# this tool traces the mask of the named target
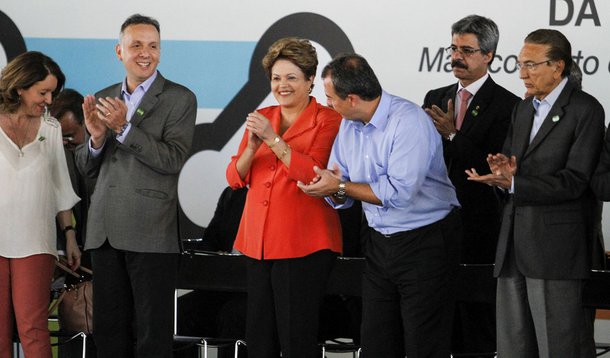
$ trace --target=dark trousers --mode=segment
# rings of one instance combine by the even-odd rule
[[[451,328],[453,315],[454,289],[453,284],[459,261],[459,247],[461,235],[461,223],[458,213],[454,210],[444,219],[421,228],[392,235],[388,238],[373,229],[364,250],[367,264],[363,279],[363,317],[361,338],[362,344],[362,358],[404,358],[405,354],[410,358],[450,357]]]
[[[103,246],[91,252],[93,270],[95,274],[93,282],[94,288],[94,331],[98,358],[122,358],[127,357],[150,358],[165,358],[172,357],[173,332],[173,306],[175,283],[179,258],[179,254],[140,253],[113,249],[107,241]]]
[[[248,259],[248,300],[246,330],[248,358],[268,358],[279,357],[281,349],[283,358],[308,358],[319,357],[318,332],[320,302],[325,290],[328,278],[335,261],[336,254],[328,250],[322,250],[301,258],[270,260]]]

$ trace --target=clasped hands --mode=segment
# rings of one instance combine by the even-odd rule
[[[332,169],[322,169],[317,166],[312,167],[316,176],[308,183],[304,183],[300,181],[297,181],[297,186],[306,194],[313,197],[323,197],[330,196],[338,191],[339,185],[342,179],[341,172],[336,163],[335,163]]]
[[[248,114],[246,121],[246,127],[249,133],[248,140],[248,145],[252,150],[256,151],[263,141],[268,143],[274,139],[277,135],[273,129],[269,120],[265,116],[255,110],[254,112]]]
[[[474,167],[465,171],[468,176],[468,180],[477,182],[506,189],[511,189],[512,181],[517,169],[516,156],[509,157],[500,153],[494,155],[488,154],[486,159],[490,169],[491,173],[484,175],[479,175]]]
[[[116,97],[110,97],[100,98],[98,103],[93,95],[86,95],[82,107],[85,120],[85,124],[93,140],[94,147],[99,148],[105,139],[106,131],[108,127],[116,133],[121,133],[123,126],[128,123],[126,117],[128,110],[127,105],[120,99]]]

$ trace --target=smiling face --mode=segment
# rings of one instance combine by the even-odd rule
[[[532,63],[537,65],[528,70],[527,66],[523,66],[520,70],[519,74],[526,88],[526,97],[533,96],[540,100],[544,99],[562,80],[562,72],[564,68],[564,64],[562,60],[551,61],[548,56],[549,45],[529,43],[526,42],[523,47],[519,55],[518,61],[522,64]]]
[[[18,110],[24,114],[31,117],[40,117],[44,112],[46,107],[51,105],[52,101],[52,94],[57,86],[57,78],[50,74],[43,80],[35,83],[27,89],[22,89],[18,90],[21,100],[21,104]]]
[[[154,26],[147,24],[134,24],[125,28],[123,32],[119,43],[116,47],[116,52],[118,57],[124,64],[127,74],[127,81],[128,89],[131,93],[136,87],[154,74],[160,61],[160,37],[159,33]]]
[[[279,105],[285,107],[296,107],[306,105],[309,101],[309,92],[313,82],[313,76],[307,79],[301,69],[289,60],[279,59],[274,64],[271,69],[271,90]]]

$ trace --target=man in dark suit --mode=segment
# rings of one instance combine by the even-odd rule
[[[588,277],[591,265],[589,220],[586,216],[589,211],[589,182],[598,161],[604,130],[604,110],[596,99],[571,85],[567,79],[572,63],[570,42],[559,31],[542,29],[532,32],[526,38],[518,59],[519,72],[527,91],[527,98],[519,103],[513,112],[511,128],[503,149],[503,154],[489,155],[488,160],[492,174],[478,176],[476,169],[468,172],[472,180],[501,187],[509,193],[504,210],[496,257],[495,274],[498,278],[497,304],[498,324],[498,357],[536,357],[571,358],[580,356],[581,328],[584,312],[582,305],[582,280]]]
[[[81,201],[74,206],[73,211],[75,223],[77,244],[82,247],[85,241],[86,227],[86,221],[88,208],[89,198],[95,184],[95,180],[82,176],[76,167],[74,152],[77,146],[85,141],[85,127],[82,106],[84,98],[80,93],[72,89],[67,88],[62,90],[49,108],[51,115],[59,121],[61,125],[67,164],[70,177],[74,191],[81,197]],[[62,243],[66,241],[58,238],[58,249],[63,249]],[[83,261],[84,257],[80,260],[87,268],[90,265],[89,260]],[[63,237],[63,233],[58,226],[57,234],[59,238]]]
[[[455,187],[458,200],[462,205],[461,214],[464,232],[461,247],[461,263],[472,264],[490,264],[494,262],[495,251],[501,216],[501,203],[493,188],[468,181],[465,169],[476,168],[479,173],[490,173],[485,158],[488,153],[496,153],[500,151],[508,130],[512,111],[519,98],[493,81],[488,72],[488,68],[493,61],[499,38],[498,28],[492,20],[478,15],[470,15],[452,25],[452,43],[446,50],[451,56],[451,65],[458,82],[448,86],[429,91],[424,100],[424,107],[433,120],[437,129],[443,138],[444,157],[450,179]],[[452,343],[453,352],[495,352],[495,297],[482,297],[475,293],[466,300],[457,297]],[[461,101],[463,91],[469,91],[468,99]],[[463,118],[456,118],[460,112]]]
[[[61,126],[68,170],[73,188],[81,199],[72,209],[76,232],[76,238],[78,245],[82,248],[86,240],[86,223],[90,196],[95,185],[95,179],[84,176],[78,171],[75,161],[75,148],[85,141],[85,127],[82,106],[85,98],[74,89],[64,88],[55,99],[49,109],[51,115],[59,121]],[[73,341],[58,345],[58,358],[82,357],[82,348],[79,341]],[[86,354],[88,358],[95,358],[96,350],[92,335],[88,335],[86,343]],[[65,248],[65,234],[57,224],[57,247],[60,254]],[[91,268],[90,256],[87,252],[83,252],[81,259],[81,266]],[[64,283],[68,285],[79,282],[69,274],[64,274]]]
[[[90,177],[97,177],[96,188],[91,198],[86,247],[90,251],[95,274],[94,287],[94,328],[99,358],[132,357],[171,357],[173,338],[173,301],[179,249],[177,222],[177,185],[179,173],[187,157],[193,138],[197,106],[194,94],[185,87],[167,80],[157,71],[160,55],[160,34],[158,21],[142,15],[133,15],[123,23],[116,51],[126,70],[126,79],[99,92],[94,96],[86,96],[83,108],[86,126],[89,133],[87,142],[79,147],[76,154],[78,167]]]

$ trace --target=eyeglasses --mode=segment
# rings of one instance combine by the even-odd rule
[[[469,47],[462,47],[450,46],[445,49],[445,50],[447,54],[452,55],[455,53],[459,53],[463,55],[464,56],[470,56],[477,52],[481,51],[481,49],[480,48],[476,49]]]
[[[539,65],[544,64],[548,64],[553,61],[551,60],[547,60],[535,63],[533,62],[529,62],[521,63],[517,62],[516,65],[517,69],[520,70],[524,69],[528,71],[531,71],[536,69]]]

